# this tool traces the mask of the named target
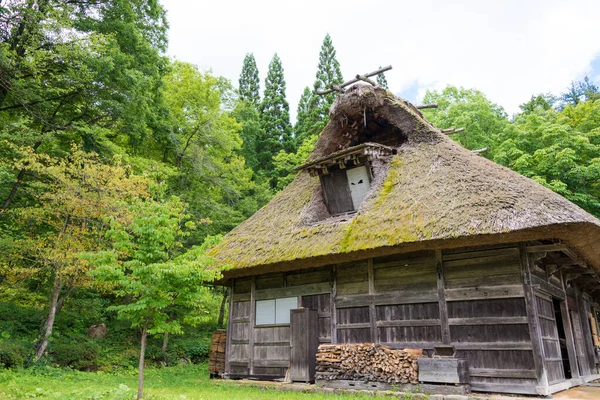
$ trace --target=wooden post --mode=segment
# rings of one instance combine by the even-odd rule
[[[330,303],[330,307],[331,335],[331,343],[337,343],[337,312],[336,307],[337,285],[337,268],[334,264],[331,269],[331,288]]]
[[[232,323],[233,305],[234,291],[235,283],[235,279],[231,279],[231,292],[229,302],[229,309],[227,327],[226,341],[225,360],[225,374],[226,376],[231,373],[229,360],[231,355],[231,349]]]
[[[544,387],[548,387],[548,378],[544,363],[544,354],[539,323],[534,291],[531,282],[530,263],[526,247],[524,243],[519,243],[519,249],[522,277],[524,288],[524,294],[531,340],[534,363],[536,371],[536,376],[538,381],[538,385]]]
[[[372,297],[369,306],[370,330],[371,342],[375,343],[379,343],[378,334],[376,324],[376,307],[374,303],[375,292],[374,279],[374,272],[373,259],[369,257],[368,262],[368,277],[369,293]]]
[[[251,279],[250,307],[249,327],[248,346],[248,354],[249,374],[252,375],[254,374],[253,358],[254,354],[254,341],[255,321],[256,303],[255,299],[256,281],[256,277],[254,274]]]
[[[569,310],[566,299],[567,299],[565,284],[562,272],[560,274],[560,278],[563,290],[565,296],[565,300],[561,300],[560,304],[562,320],[565,333],[566,341],[569,363],[571,368],[571,372],[572,378],[578,379],[581,376],[577,358],[577,356],[573,334],[573,332]]]
[[[437,280],[439,313],[440,319],[442,339],[442,344],[450,344],[451,340],[448,316],[447,305],[445,297],[445,286],[443,270],[442,253],[441,249],[436,249],[436,264]]]

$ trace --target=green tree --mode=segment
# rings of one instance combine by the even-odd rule
[[[596,85],[586,76],[583,81],[572,81],[567,91],[561,94],[560,99],[562,102],[563,106],[568,105],[577,105],[580,101],[595,100],[600,99],[600,92],[597,85]]]
[[[389,89],[387,80],[384,73],[383,72],[379,74],[378,74],[376,78],[376,81],[379,86],[385,89]],[[381,69],[381,66],[380,67]]]
[[[296,177],[297,173],[294,169],[304,163],[311,154],[318,139],[318,135],[315,134],[308,137],[302,144],[295,153],[287,153],[281,150],[274,158],[274,168],[277,175],[277,179],[276,190],[279,191],[284,189]]]
[[[516,116],[514,124],[507,128],[498,140],[493,160],[535,180],[539,183],[555,191],[596,216],[600,216],[600,100],[593,101],[581,101],[575,106],[567,105],[563,111],[558,112],[553,109],[538,108],[533,111]]]
[[[35,203],[10,210],[9,214],[15,226],[24,226],[24,230],[13,232],[12,242],[5,256],[5,262],[10,265],[10,276],[16,280],[31,277],[48,281],[51,287],[45,321],[35,348],[35,359],[39,360],[46,350],[52,335],[55,319],[66,299],[75,288],[89,286],[88,272],[90,266],[78,258],[78,253],[102,249],[103,243],[99,237],[105,229],[104,218],[112,217],[115,221],[128,218],[122,203],[133,198],[142,198],[147,195],[148,181],[144,178],[134,175],[117,157],[110,163],[103,163],[98,156],[74,147],[68,159],[53,157],[36,153],[32,147],[16,147],[4,142],[5,146],[13,147],[13,152],[20,155],[11,162],[15,170],[23,169],[37,176],[43,186],[42,190],[32,193]]]
[[[313,92],[315,93],[319,90],[323,90],[327,89],[332,85],[339,85],[343,83],[343,77],[341,72],[340,65],[336,57],[336,52],[329,34],[326,34],[321,47],[316,75],[316,79],[313,85]],[[326,124],[329,116],[329,110],[335,99],[335,92],[325,95],[315,95],[311,98],[310,109],[310,116],[312,124],[311,130],[308,134],[320,133]]]
[[[160,53],[166,49],[166,26],[164,10],[157,1],[135,0],[109,0],[98,2],[9,0],[3,3],[4,12],[0,13],[0,22],[3,27],[0,45],[0,139],[6,138],[20,145],[31,146],[35,151],[50,154],[68,154],[71,141],[77,140],[87,149],[110,155],[118,147],[138,147],[143,143],[147,146],[147,140],[156,125],[155,116],[160,114],[160,93],[161,77],[167,61]],[[0,190],[1,214],[17,199],[20,186],[29,182],[30,178],[22,170],[4,178]]]
[[[310,115],[310,106],[312,99],[314,95],[309,88],[310,87],[305,87],[298,104],[297,111],[297,121],[294,127],[294,131],[296,140],[299,147],[302,145],[306,138],[310,136],[311,129],[312,127]]]
[[[442,91],[428,91],[423,100],[424,104],[438,103],[438,109],[424,109],[424,116],[438,127],[444,129],[465,127],[463,132],[450,136],[468,149],[475,149],[487,147],[491,150],[484,155],[490,156],[493,152],[499,136],[509,123],[507,116],[502,107],[489,101],[482,92],[471,89],[457,88],[449,85]]]
[[[148,335],[168,334],[179,334],[183,333],[181,320],[173,317],[182,313],[169,312],[174,308],[186,308],[185,322],[195,324],[204,320],[203,304],[211,304],[212,292],[206,285],[221,277],[220,270],[213,267],[214,260],[205,254],[208,247],[215,243],[214,239],[208,240],[201,246],[195,247],[186,252],[181,253],[182,241],[186,228],[193,229],[194,224],[188,221],[189,215],[185,215],[185,204],[176,197],[164,200],[142,200],[132,203],[130,208],[133,218],[127,224],[112,219],[106,236],[112,243],[112,250],[84,255],[95,267],[92,274],[99,286],[121,298],[127,298],[127,302],[111,306],[110,310],[116,311],[118,318],[130,321],[132,328],[140,329],[140,349],[137,399],[141,399],[143,393],[145,352]]]
[[[258,108],[260,105],[260,84],[259,73],[253,53],[247,53],[244,59],[242,70],[239,80],[239,93],[240,99],[244,100],[252,104]]]
[[[207,218],[213,220],[214,224],[204,225],[193,233],[189,239],[189,244],[197,244],[208,234],[215,234],[228,231],[250,215],[262,205],[265,189],[253,180],[253,171],[246,167],[244,158],[240,153],[244,154],[239,132],[244,132],[250,135],[257,132],[247,132],[257,127],[247,120],[246,125],[240,124],[234,117],[237,112],[254,117],[256,113],[251,106],[245,111],[238,110],[228,111],[222,100],[231,97],[225,92],[232,91],[231,87],[221,80],[207,73],[201,73],[194,65],[174,60],[169,74],[165,77],[164,98],[169,111],[170,148],[166,160],[177,168],[177,173],[170,178],[169,182],[173,191],[189,204],[189,211],[198,219]],[[257,134],[263,133],[260,129]]]
[[[262,113],[262,122],[265,133],[265,137],[260,141],[260,145],[259,161],[267,175],[272,171],[272,157],[282,149],[289,152],[296,150],[290,122],[289,113],[289,105],[286,99],[286,86],[283,67],[279,56],[275,54],[269,65],[269,69],[265,83],[265,91],[261,109]]]

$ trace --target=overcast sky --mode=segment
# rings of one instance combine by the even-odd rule
[[[313,85],[322,40],[328,31],[331,35],[345,80],[389,64],[394,68],[385,74],[391,90],[410,101],[419,101],[427,89],[440,89],[449,84],[482,90],[492,101],[502,105],[510,115],[519,110],[518,105],[528,100],[533,94],[550,92],[556,94],[564,91],[571,81],[587,76],[600,83],[600,1],[535,0],[471,1],[401,1],[307,0],[291,2],[285,1],[214,1],[160,0],[167,10],[170,26],[168,54],[230,79],[236,87],[245,53],[254,52],[261,77],[261,97],[269,62],[275,52],[281,57],[284,68],[291,114],[295,118],[297,104],[304,87]]]

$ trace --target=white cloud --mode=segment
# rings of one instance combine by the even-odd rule
[[[597,29],[597,20],[600,15],[600,1],[527,0],[495,2],[473,1],[345,1],[307,0],[300,2],[266,1],[215,1],[163,0],[171,26],[169,54],[237,82],[245,53],[254,52],[262,79],[262,89],[270,59],[275,51],[281,57],[285,71],[288,101],[293,115],[304,86],[313,86],[321,43],[327,31],[331,34],[344,75],[347,79],[390,63],[395,68],[386,74],[392,92],[401,92],[417,82],[420,96],[429,88],[439,89],[448,84],[481,90],[492,100],[505,107],[509,114],[518,111],[518,105],[540,92],[560,93],[573,80],[597,71],[591,71],[591,61],[600,55],[600,36]]]

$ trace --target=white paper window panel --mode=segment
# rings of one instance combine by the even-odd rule
[[[370,187],[369,175],[366,166],[360,166],[360,167],[349,169],[346,172],[352,200],[355,211],[359,208]]]
[[[298,308],[298,302],[297,297],[290,297],[288,298],[282,298],[276,299],[275,313],[275,324],[290,324],[290,310]]]
[[[256,302],[256,325],[264,325],[275,324],[275,300],[260,300]]]

